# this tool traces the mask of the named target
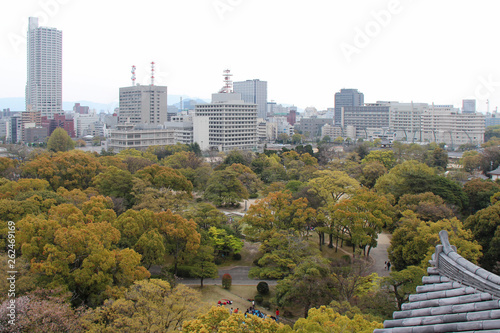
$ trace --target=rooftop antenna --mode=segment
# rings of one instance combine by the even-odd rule
[[[154,86],[154,71],[155,63],[153,62],[151,62],[151,86]]]
[[[233,91],[233,84],[231,78],[232,74],[231,74],[229,69],[227,69],[223,71],[224,83],[224,85],[219,92],[220,93],[232,93]]]
[[[132,82],[132,86],[135,86],[136,75],[135,74],[136,67],[137,66],[133,65],[131,70],[132,76],[131,78]]]

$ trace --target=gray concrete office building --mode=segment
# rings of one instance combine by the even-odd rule
[[[356,89],[341,89],[340,92],[335,93],[335,105],[334,120],[336,125],[340,125],[341,121],[341,107],[356,107],[364,105],[364,94],[360,92]]]
[[[123,87],[119,89],[119,107],[118,122],[121,124],[129,123],[134,124],[162,124],[168,120],[167,101],[167,86],[141,85],[135,85],[137,86]]]
[[[54,114],[58,114],[62,112],[62,31],[52,28],[38,26],[38,18],[30,16],[29,20],[27,36],[27,64],[26,103],[26,110],[40,111],[42,116],[46,116],[50,119],[54,118]]]
[[[251,103],[257,105],[257,118],[267,119],[267,81],[261,81],[258,79],[253,80],[249,80],[236,82],[233,83],[233,89],[234,93],[240,93],[242,100],[246,103]]]

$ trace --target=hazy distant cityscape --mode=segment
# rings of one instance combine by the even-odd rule
[[[130,87],[116,87],[120,102],[112,109],[97,109],[76,102],[71,109],[63,107],[62,84],[62,67],[63,47],[62,30],[38,26],[38,18],[29,18],[27,38],[28,49],[25,109],[3,108],[0,117],[0,137],[4,143],[36,143],[45,141],[57,126],[64,128],[72,138],[91,140],[98,137],[104,146],[116,152],[129,148],[144,149],[152,145],[162,145],[198,143],[202,150],[229,151],[235,149],[261,151],[266,144],[285,143],[297,132],[304,140],[313,142],[321,139],[368,140],[380,139],[390,142],[395,140],[410,143],[445,143],[451,150],[463,145],[480,146],[484,141],[484,133],[487,126],[500,124],[497,110],[482,112],[476,109],[476,99],[464,99],[462,106],[448,105],[436,105],[431,101],[365,101],[363,92],[353,88],[332,91],[332,107],[321,111],[312,106],[302,109],[270,99],[267,92],[268,82],[256,78],[233,82],[231,70],[224,70],[222,80],[223,88],[218,91],[213,87],[206,87],[208,91],[213,90],[212,101],[207,101],[197,98],[181,98],[177,102],[168,97],[168,87],[154,84],[155,64],[151,61],[151,68],[139,68],[140,72],[151,71],[151,82],[147,85],[136,83],[136,67],[132,66]]]

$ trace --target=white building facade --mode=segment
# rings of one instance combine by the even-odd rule
[[[109,135],[108,148],[113,150],[115,152],[119,152],[126,149],[146,150],[148,146],[159,145],[161,146],[166,145],[172,145],[176,143],[175,136],[175,130],[171,128],[165,128],[159,125],[143,125],[125,124],[123,125],[118,125],[116,130],[110,130]]]
[[[222,151],[230,151],[235,149],[242,150],[253,150],[257,149],[257,105],[252,103],[246,103],[241,98],[241,94],[237,93],[217,93],[212,95],[212,102],[207,104],[197,104],[195,110],[195,115],[193,118],[193,140],[199,144],[202,150],[212,149]]]
[[[440,106],[430,105],[428,109],[422,114],[422,137],[424,142],[435,142],[439,143],[444,142],[452,148],[456,148],[461,145],[466,144],[480,145],[484,143],[485,123],[485,117],[482,113],[474,112],[461,112],[456,108],[448,106]]]

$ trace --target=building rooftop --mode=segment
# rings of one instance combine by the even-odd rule
[[[487,172],[488,174],[493,175],[500,175],[500,164],[499,167],[498,167],[494,170]]]
[[[408,303],[403,304],[402,311],[393,312],[393,319],[384,321],[384,329],[376,329],[373,333],[420,333],[443,332],[479,332],[486,333],[500,332],[500,277],[477,266],[458,254],[455,246],[450,245],[447,231],[440,231],[441,245],[437,246],[430,262],[432,266],[428,268],[428,276],[424,276],[422,280],[424,285],[417,287],[416,294],[411,295]]]

